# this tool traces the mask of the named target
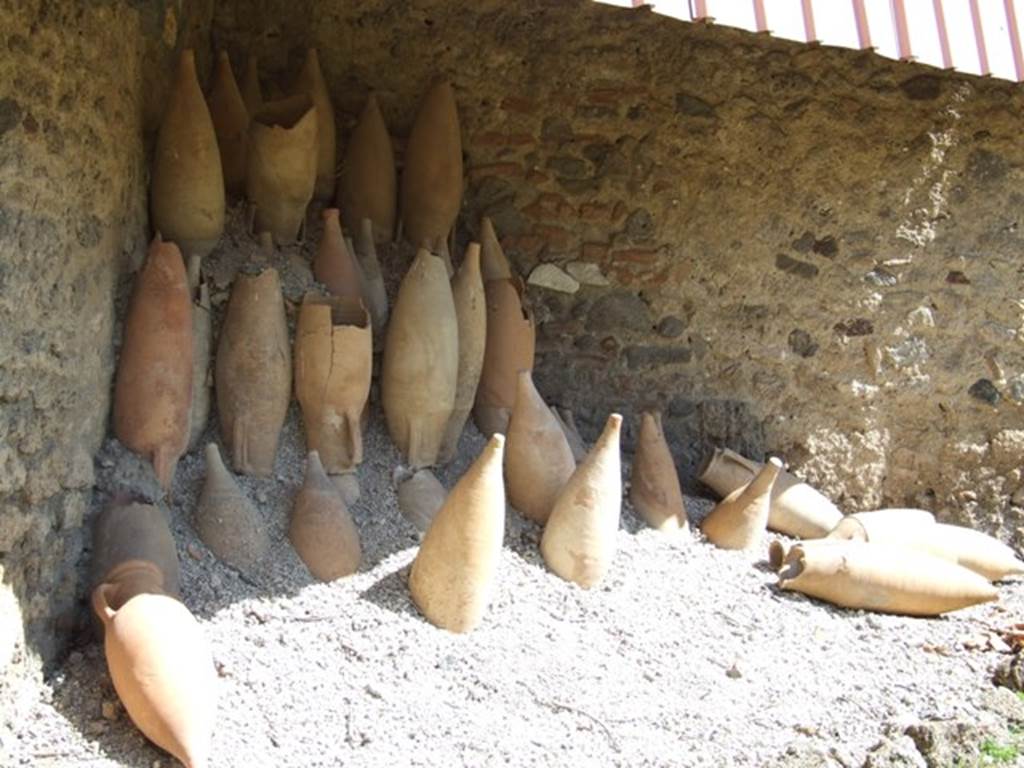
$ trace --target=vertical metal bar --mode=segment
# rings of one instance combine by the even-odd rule
[[[899,59],[903,61],[909,61],[913,59],[905,9],[904,0],[890,0],[891,11],[897,35],[898,51]]]
[[[812,0],[802,0],[802,8],[805,31],[806,42],[811,43],[818,42],[816,34],[812,4]]]
[[[753,0],[756,26],[756,31],[762,33],[768,31],[766,13],[764,5],[764,0]]]
[[[707,5],[706,0],[691,0],[691,19],[696,22],[708,19]]]
[[[980,11],[978,4],[978,0],[970,0],[970,5],[975,36],[977,45],[978,57],[982,76],[990,75],[990,71]]]
[[[948,33],[945,20],[943,4],[943,0],[933,0],[933,4],[937,28],[943,60],[943,65],[944,69],[952,69],[953,65]]]
[[[865,6],[865,0],[852,0],[858,35],[859,43],[861,49],[872,49],[872,44],[868,19]]]
[[[1024,53],[1022,53],[1021,39],[1014,4],[1014,0],[1004,0],[1005,10],[1014,60],[1016,78],[1018,82],[1024,81]]]

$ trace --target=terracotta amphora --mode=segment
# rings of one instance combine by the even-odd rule
[[[263,100],[259,78],[258,59],[256,55],[250,54],[247,58],[247,63],[241,86],[242,98],[250,118],[262,108]]]
[[[190,430],[187,450],[192,450],[197,446],[205,431],[209,417],[211,396],[210,388],[211,380],[210,367],[212,343],[212,321],[210,297],[208,284],[202,280],[199,270],[199,257],[193,255],[189,265],[189,282],[193,297],[192,314],[192,395],[190,409]]]
[[[179,564],[175,542],[164,512],[155,505],[116,500],[101,511],[94,524],[93,531],[92,559],[90,573],[90,589],[105,581],[114,581],[116,572],[127,564],[146,563],[156,569],[159,577],[153,580],[161,591],[173,597],[180,597]],[[135,595],[130,590],[125,599]]]
[[[409,586],[413,600],[423,615],[434,625],[455,633],[469,632],[479,625],[494,591],[504,534],[505,514],[505,496],[502,478],[502,459],[505,437],[494,435],[476,460],[456,484],[430,525],[411,568]]]
[[[439,82],[430,89],[421,103],[406,145],[401,188],[401,214],[404,237],[415,247],[425,247],[437,252],[452,230],[462,202],[463,188],[462,149],[459,122],[454,92],[448,82]]]
[[[508,419],[515,402],[518,372],[524,370],[532,371],[534,362],[535,340],[535,327],[533,315],[522,303],[522,281],[517,279],[485,281],[484,286],[487,310],[485,354],[473,412],[475,424],[485,436],[498,432],[505,433],[508,427]]]
[[[206,448],[206,474],[195,515],[196,529],[201,539],[218,558],[245,573],[252,574],[269,548],[269,538],[263,519],[241,489],[235,479],[224,465],[216,444],[210,443]]]
[[[453,410],[458,370],[458,328],[452,292],[443,263],[425,249],[421,249],[401,284],[388,327],[382,367],[382,405],[391,437],[409,465],[416,468],[435,464]]]
[[[480,272],[480,246],[472,242],[468,247],[461,267],[451,284],[458,326],[458,370],[455,399],[452,416],[448,423],[439,458],[441,463],[447,463],[455,456],[462,431],[473,406],[482,368],[486,339],[486,308],[483,284]]]
[[[554,406],[551,406],[552,413],[556,418],[566,437],[568,443],[573,454],[574,459],[578,464],[585,458],[589,450],[578,430],[572,411],[564,408],[560,409]]]
[[[643,412],[631,473],[630,501],[640,517],[652,527],[660,531],[673,531],[688,528],[688,520],[676,466],[663,432],[660,412]]]
[[[426,531],[447,497],[447,491],[434,474],[428,469],[413,470],[398,466],[393,473],[393,484],[396,489],[399,508],[403,515],[421,532]]]
[[[773,571],[779,572],[783,567],[791,549],[798,544],[806,549],[839,545],[844,545],[844,540],[824,538],[793,542],[793,541],[775,539],[769,543],[768,564]]]
[[[869,541],[877,537],[879,541],[912,536],[920,526],[932,526],[935,522],[934,514],[925,510],[902,508],[893,508],[852,514],[842,517],[826,537],[830,539]]]
[[[293,90],[294,94],[303,94],[312,99],[316,109],[317,131],[316,175],[314,198],[321,201],[333,199],[335,189],[336,147],[336,129],[334,112],[326,83],[321,70],[316,48],[309,48],[304,64]]]
[[[226,192],[231,195],[242,195],[245,190],[245,176],[247,160],[249,113],[235,79],[227,52],[221,50],[216,67],[213,85],[209,99],[209,109],[219,149]]]
[[[382,244],[391,240],[395,227],[397,192],[396,170],[392,143],[375,95],[371,93],[346,148],[338,189],[338,202],[346,228],[356,232],[364,218],[372,221],[376,242]]]
[[[926,553],[900,546],[848,541],[824,546],[818,542],[798,543],[790,549],[780,576],[779,586],[783,589],[795,590],[843,607],[914,616],[932,616],[997,599],[997,590],[981,576],[963,567]]]
[[[306,209],[313,196],[317,169],[317,112],[311,99],[304,94],[264,104],[253,117],[249,130],[246,194],[252,207],[253,231],[258,234],[269,233],[276,242],[286,244],[295,241],[304,223]]]
[[[547,522],[555,502],[576,468],[576,463],[562,429],[536,389],[530,371],[521,371],[518,376],[517,397],[509,421],[505,459],[506,488],[509,502],[520,514],[542,525]]]
[[[576,469],[557,498],[544,530],[540,548],[547,566],[559,576],[584,588],[590,588],[599,583],[610,567],[614,556],[621,509],[621,485],[619,440],[622,418],[619,414],[611,414],[602,433],[586,458]]]
[[[217,139],[209,111],[198,81],[193,50],[187,49],[181,53],[175,78],[168,95],[165,110],[156,145],[151,176],[151,211],[153,228],[167,240],[176,243],[183,253],[204,256],[214,248],[224,229],[225,213],[225,190]]]
[[[779,474],[773,493],[768,524],[769,529],[798,538],[814,539],[827,535],[841,519],[842,514],[834,504],[818,491],[789,473],[784,471]],[[724,497],[751,481],[764,465],[748,459],[728,449],[715,449],[714,453],[698,473],[698,479]]]
[[[768,521],[773,488],[782,469],[782,461],[773,456],[759,471],[752,481],[729,494],[711,511],[701,524],[702,531],[713,544],[724,549],[749,549],[761,546]]]
[[[388,301],[386,289],[374,241],[374,230],[371,220],[364,218],[360,223],[355,242],[354,250],[358,259],[363,280],[362,287],[365,301],[371,317],[374,332],[375,348],[382,348],[383,336],[388,320]]]
[[[829,535],[830,539],[855,540],[873,543],[904,546],[936,556],[967,568],[991,581],[1000,580],[1008,576],[1024,574],[1024,564],[1011,548],[988,534],[957,525],[935,523],[931,514],[922,510],[884,510],[875,512],[858,513],[845,517]]]
[[[327,208],[322,211],[323,225],[322,237],[313,260],[314,277],[334,295],[366,302],[362,289],[363,279],[359,265],[344,238],[340,224],[340,211],[336,208]]]
[[[285,419],[291,394],[291,362],[286,317],[277,270],[269,269],[256,276],[241,274],[236,275],[220,334],[215,365],[215,380],[218,412],[222,437],[231,454],[233,469],[244,474],[267,475],[272,474],[277,448],[278,437]]]
[[[295,341],[295,393],[301,407],[308,449],[319,453],[318,458],[330,473],[341,473],[355,468],[363,459],[361,416],[368,402],[372,373],[372,333],[368,314],[359,299],[333,297],[328,299],[307,293],[299,312]]]
[[[358,530],[339,492],[327,476],[316,450],[308,452],[305,480],[294,501],[289,530],[289,537],[298,554],[314,577],[322,581],[330,581],[355,573],[358,569],[361,557],[361,548]]]
[[[511,279],[513,275],[508,261],[497,237],[491,219],[485,216],[481,220],[481,270],[484,281],[495,280],[506,280]]]
[[[137,275],[125,321],[116,378],[113,412],[114,432],[119,441],[133,451],[151,459],[158,481],[165,490],[169,491],[178,459],[188,447],[193,370],[192,305],[185,266],[177,245],[162,242],[159,235],[151,243],[145,264]]]
[[[104,642],[107,664],[114,687],[131,720],[148,739],[177,758],[188,768],[207,768],[217,705],[217,675],[209,645],[197,621],[183,604],[171,596],[144,592],[127,598],[124,585],[102,583],[92,593],[92,607],[104,625]]]

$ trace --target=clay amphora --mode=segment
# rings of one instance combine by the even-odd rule
[[[498,432],[506,433],[510,413],[515,401],[518,372],[524,370],[532,371],[534,361],[535,329],[533,314],[522,305],[522,281],[506,279],[485,281],[484,286],[487,310],[485,355],[473,413],[476,425],[485,436]]]
[[[426,469],[413,471],[399,466],[393,474],[393,483],[396,488],[399,508],[405,517],[421,532],[426,531],[447,497],[447,491],[433,473]]]
[[[530,371],[520,371],[518,378],[517,396],[509,424],[505,463],[506,486],[509,502],[523,516],[541,524],[546,523],[556,500],[577,467],[562,429],[536,389]]]
[[[212,250],[223,232],[225,215],[225,194],[220,155],[212,121],[197,78],[193,50],[187,49],[181,52],[175,79],[168,94],[165,110],[156,145],[151,176],[151,211],[153,228],[167,240],[176,243],[183,253],[204,256]]]
[[[458,114],[453,90],[448,82],[439,82],[430,89],[421,103],[406,145],[401,190],[401,212],[403,232],[406,239],[417,248],[424,246],[437,253],[452,229],[461,206],[463,191],[462,149]]]
[[[229,195],[242,195],[245,190],[249,113],[235,79],[227,52],[221,51],[218,58],[213,85],[209,100],[209,109],[220,153],[225,189]]]
[[[1024,573],[1024,565],[1011,548],[985,533],[961,526],[935,523],[930,513],[920,510],[886,510],[877,512],[859,513],[845,517],[829,535],[830,539],[851,540],[903,546],[931,554],[969,569],[991,581],[1000,580],[1007,576]]]
[[[161,242],[159,235],[151,243],[145,264],[137,275],[123,330],[123,341],[118,362],[113,411],[114,431],[119,441],[133,451],[151,459],[158,481],[166,491],[170,488],[178,459],[186,449],[189,440],[193,369],[192,306],[185,265],[177,245]]]
[[[748,549],[761,546],[768,520],[773,488],[782,469],[782,460],[772,457],[760,470],[751,482],[732,492],[715,507],[701,524],[702,531],[713,544],[723,549]]]
[[[461,267],[451,284],[458,326],[458,370],[455,399],[452,416],[448,423],[440,454],[440,461],[445,464],[455,456],[462,431],[473,405],[483,363],[486,339],[486,309],[483,285],[480,272],[480,246],[472,242],[468,247]]]
[[[289,529],[289,537],[298,554],[314,577],[326,582],[352,574],[358,570],[361,557],[361,549],[358,531],[340,494],[325,472],[315,449],[308,454],[304,484],[295,498]]]
[[[434,465],[453,409],[458,370],[458,328],[451,288],[442,261],[421,248],[400,287],[388,328],[382,367],[382,404],[391,438],[413,468]]]
[[[355,242],[354,250],[359,260],[360,270],[363,280],[362,287],[365,301],[371,317],[375,340],[375,347],[382,348],[383,334],[388,322],[388,298],[374,241],[374,232],[371,220],[364,218],[360,223]]]
[[[508,261],[498,240],[491,219],[485,216],[481,220],[481,245],[482,249],[481,262],[481,271],[485,282],[491,280],[502,280],[511,279],[513,275]]]
[[[263,101],[259,79],[257,56],[250,54],[247,59],[247,64],[241,87],[241,94],[248,114],[250,118],[262,108]]]
[[[325,285],[332,294],[365,302],[362,289],[363,280],[360,268],[342,233],[339,216],[339,210],[335,208],[327,208],[322,211],[323,227],[321,240],[313,260],[313,274],[319,282]]]
[[[311,98],[316,108],[317,132],[316,176],[314,196],[316,200],[329,200],[334,196],[335,186],[336,146],[336,129],[334,113],[326,83],[320,68],[317,50],[309,47],[306,59],[293,90],[295,94],[305,94]]]
[[[771,569],[777,572],[783,568],[787,557],[791,549],[798,544],[806,549],[811,548],[826,547],[845,544],[843,540],[823,538],[793,542],[776,539],[769,543],[768,563]]]
[[[212,321],[209,288],[207,283],[201,279],[198,268],[198,257],[193,256],[189,266],[190,284],[193,295],[192,316],[192,359],[193,363],[192,384],[192,394],[190,410],[190,431],[188,443],[188,450],[195,448],[205,432],[210,410],[210,386],[211,382],[210,369],[212,341]]]
[[[279,434],[284,422],[291,394],[291,366],[287,326],[280,284],[276,270],[269,269],[256,276],[236,274],[220,335],[215,368],[217,403],[222,438],[231,452],[233,469],[244,474],[269,475],[273,470]]]
[[[104,642],[107,664],[114,687],[131,720],[148,739],[177,758],[188,768],[205,768],[208,764],[217,700],[217,675],[209,645],[198,623],[185,606],[175,598],[162,594],[141,593],[128,598],[122,585],[103,582],[92,593],[93,609],[104,625]]]
[[[356,231],[364,218],[371,220],[378,243],[385,243],[391,239],[395,226],[397,195],[396,171],[392,143],[375,95],[371,93],[349,141],[345,154],[338,189],[338,202],[347,230]]]
[[[834,504],[818,491],[789,473],[784,471],[779,474],[772,497],[768,528],[798,538],[818,538],[827,535],[841,519],[842,514]],[[760,471],[763,465],[745,458],[728,449],[715,449],[714,453],[698,474],[698,479],[724,497],[746,484]]]
[[[435,626],[457,633],[469,632],[479,625],[494,590],[504,534],[505,512],[505,496],[502,478],[502,459],[505,437],[495,434],[480,455],[456,484],[429,527],[411,568],[409,586],[412,598],[423,615]]]
[[[614,556],[621,509],[621,484],[619,442],[622,417],[618,414],[611,414],[602,433],[586,458],[575,470],[556,500],[544,530],[540,548],[545,561],[550,569],[562,578],[587,588],[597,585],[609,568]]]
[[[363,458],[361,415],[368,401],[372,374],[372,342],[369,316],[359,299],[325,298],[307,293],[299,312],[295,342],[295,393],[301,407],[308,449],[319,453],[317,463],[322,461],[328,472],[339,473],[353,469]]]
[[[557,420],[565,435],[568,443],[573,454],[574,459],[578,464],[586,457],[588,450],[585,442],[578,431],[572,411],[568,409],[559,409],[551,405],[551,411]]]
[[[982,577],[972,571],[929,554],[898,546],[849,541],[828,546],[813,542],[811,547],[799,542],[790,549],[778,583],[781,588],[795,590],[844,607],[917,616],[931,616],[997,599],[997,590]]]
[[[211,442],[206,448],[206,474],[195,517],[197,532],[202,540],[218,558],[245,573],[252,574],[269,548],[269,538],[262,518],[223,463],[217,446]]]
[[[655,529],[662,531],[671,531],[688,528],[688,521],[678,475],[671,452],[663,434],[660,412],[643,412],[631,474],[630,501],[642,519]]]
[[[268,232],[278,243],[291,243],[296,239],[304,222],[306,209],[313,195],[317,169],[317,112],[309,96],[299,95],[283,100],[264,104],[253,117],[249,131],[248,161],[246,175],[246,193],[253,210],[253,231],[258,234]]]
[[[913,535],[922,526],[930,526],[935,524],[934,515],[926,510],[896,508],[850,514],[843,517],[826,536],[830,539],[869,541],[877,538],[879,542],[884,540],[903,539]]]
[[[180,597],[179,565],[175,542],[164,513],[156,506],[144,503],[115,501],[103,509],[97,517],[93,529],[93,551],[90,575],[90,589],[105,581],[114,581],[116,572],[128,563],[146,563],[156,569],[158,576],[154,581],[162,592],[174,597]],[[135,596],[129,589],[124,599]]]

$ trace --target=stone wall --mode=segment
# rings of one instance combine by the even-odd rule
[[[268,87],[285,87],[308,45],[318,46],[342,127],[350,128],[369,89],[376,89],[400,151],[423,89],[437,75],[452,79],[459,98],[469,181],[459,238],[472,236],[481,213],[492,215],[510,256],[525,277],[540,264],[556,264],[585,283],[571,294],[534,286],[529,292],[539,321],[538,381],[546,397],[577,409],[591,435],[613,407],[632,417],[640,407],[660,405],[686,482],[711,444],[724,443],[752,453],[777,452],[849,510],[915,503],[1024,543],[1024,347],[1024,269],[1021,265],[1022,90],[1013,84],[955,76],[854,51],[812,47],[580,1],[368,3],[221,0],[214,20],[214,40],[239,59],[251,50],[262,56]]]
[[[0,0],[0,575],[0,722],[7,724],[17,714],[20,686],[60,649],[75,619],[76,569],[82,550],[93,481],[93,456],[107,428],[113,358],[114,301],[120,279],[141,259],[147,239],[145,133],[155,130],[176,47],[199,42],[206,57],[212,3],[190,2],[57,2],[50,0]]]
[[[526,276],[542,264],[580,279],[565,292],[534,285],[529,293],[539,321],[538,383],[548,399],[574,408],[592,436],[608,411],[660,406],[688,487],[700,456],[721,442],[753,454],[776,451],[850,510],[888,504],[919,504],[1024,544],[1024,306],[1020,222],[1024,150],[1018,138],[1024,96],[1011,84],[957,77],[856,52],[815,48],[574,0],[475,3],[314,0],[0,0],[0,493],[0,715],[9,719],[15,683],[53,655],[69,621],[93,475],[92,456],[107,427],[115,304],[146,245],[146,160],[175,56],[181,46],[196,46],[201,70],[208,70],[214,46],[226,46],[237,65],[250,50],[261,55],[269,92],[287,87],[309,45],[318,46],[345,138],[370,88],[376,89],[400,151],[424,87],[438,74],[453,79],[461,110],[468,182],[459,240],[473,236],[481,213],[492,215],[515,266]]]

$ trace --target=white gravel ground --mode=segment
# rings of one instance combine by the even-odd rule
[[[1002,627],[1024,616],[1024,590],[1019,582],[1002,585],[1002,601],[928,621],[841,610],[777,589],[765,562],[767,546],[755,555],[717,550],[695,534],[663,535],[642,527],[626,504],[611,573],[598,588],[586,592],[546,571],[538,550],[540,529],[509,512],[497,594],[480,629],[466,636],[454,636],[423,621],[410,601],[405,582],[419,536],[398,510],[390,479],[397,457],[375,404],[360,473],[362,496],[352,510],[363,540],[364,560],[359,574],[330,584],[315,584],[285,538],[291,501],[302,480],[304,441],[295,403],[282,437],[274,478],[241,480],[267,521],[273,544],[259,581],[249,581],[216,560],[196,537],[190,519],[203,478],[201,447],[179,464],[170,513],[182,563],[182,595],[209,635],[221,680],[212,766],[587,766],[591,765],[670,766],[860,765],[881,736],[922,720],[997,721],[989,672],[1004,654],[983,646],[986,627]],[[117,702],[98,642],[79,646],[42,689],[31,715],[19,725],[11,766],[171,766],[177,763],[141,737]],[[98,488],[149,487],[145,468],[110,439],[97,458]],[[289,298],[297,300],[310,279],[299,248],[276,256]],[[250,249],[237,235],[203,267],[208,275],[231,274]],[[484,443],[470,423],[456,462],[439,475],[449,489]],[[708,513],[711,501],[687,496],[691,522]],[[207,433],[216,438],[215,416]]]

